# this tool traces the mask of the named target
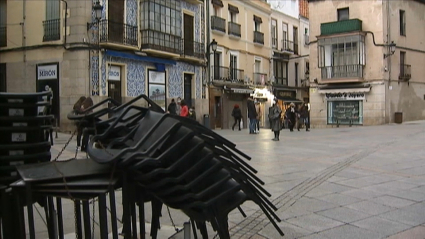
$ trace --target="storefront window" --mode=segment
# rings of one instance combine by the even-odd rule
[[[328,115],[327,124],[344,124],[348,125],[351,124],[355,124],[359,125],[363,124],[363,101],[328,101]]]

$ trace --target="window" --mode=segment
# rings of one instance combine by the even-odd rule
[[[339,37],[320,39],[318,45],[319,57],[319,66],[322,70],[322,79],[339,78],[359,78],[363,77],[363,67],[365,64],[364,35],[355,35],[351,36]]]
[[[298,87],[298,82],[299,80],[298,77],[299,79],[298,74],[298,63],[295,63],[295,86]]]
[[[43,41],[48,41],[59,40],[60,38],[60,4],[59,6],[60,0],[46,0],[46,17],[44,22],[43,20],[43,26],[44,30]]]
[[[7,20],[7,1],[5,0],[0,0],[0,47],[4,47],[7,46],[7,26],[6,28]]]
[[[237,72],[238,74],[237,63],[237,56],[232,54],[230,54],[230,78],[231,80],[235,80],[238,79],[238,75]]]
[[[272,20],[271,32],[272,34],[272,47],[276,49],[277,49],[278,45],[277,40],[278,36],[277,38],[277,21],[273,19]]]
[[[257,21],[254,21],[254,31],[259,32],[261,31],[261,27],[260,29],[261,23]]]
[[[286,50],[289,48],[288,37],[288,25],[286,23],[282,23],[282,35],[283,49]]]
[[[349,8],[343,8],[341,9],[337,9],[338,21],[349,20]]]
[[[213,9],[214,7],[214,16],[216,16],[220,17],[221,15],[221,8],[217,6],[214,5]]]
[[[141,4],[142,5],[141,16],[141,30],[153,30],[159,33],[165,33],[174,36],[181,36],[182,34],[181,28],[182,24],[182,17],[181,10],[180,1],[174,1],[152,0],[143,0]]]
[[[255,67],[254,72],[256,73],[260,73],[261,71],[261,60],[255,60]]]
[[[298,55],[298,29],[297,27],[293,27],[293,36],[294,50],[294,54]]]
[[[230,22],[235,23],[237,23],[237,13],[233,12],[229,12],[230,16]]]
[[[287,62],[274,60],[273,63],[273,71],[275,79],[275,83],[279,85],[288,85],[287,82]]]
[[[363,100],[353,100],[351,101],[328,101],[328,105],[327,124],[343,124],[347,125],[351,124],[355,125],[359,125],[363,124]]]
[[[400,10],[399,13],[399,17],[400,17],[399,21],[400,27],[400,35],[405,36],[406,36],[406,17],[405,12],[404,10]]]

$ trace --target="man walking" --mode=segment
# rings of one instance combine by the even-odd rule
[[[252,97],[249,97],[247,101],[247,106],[249,122],[249,133],[251,134],[255,134],[256,121],[257,115],[257,114],[254,101]]]

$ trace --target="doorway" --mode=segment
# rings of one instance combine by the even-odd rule
[[[214,118],[215,128],[222,128],[222,112],[221,97],[219,96],[215,96],[214,101]]]
[[[121,81],[114,81],[108,80],[108,96],[113,99],[119,102],[120,103],[122,103],[121,94]],[[108,106],[110,108],[114,106],[114,104],[109,103]]]
[[[184,76],[184,94],[183,98],[185,101],[188,107],[188,108],[192,107],[192,84],[193,74],[189,74],[185,73]]]
[[[46,86],[48,86],[51,90],[53,95],[51,109],[51,114],[54,115],[56,121],[57,119],[58,125],[56,126],[59,126],[60,119],[60,115],[59,92],[59,80],[55,79],[50,79],[48,80],[38,80],[37,83],[37,92],[41,92],[46,90]]]

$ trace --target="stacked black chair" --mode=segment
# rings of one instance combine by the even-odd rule
[[[280,220],[274,212],[276,208],[266,197],[271,195],[261,187],[263,182],[255,176],[256,171],[241,158],[250,159],[246,155],[236,149],[234,144],[221,137],[194,121],[189,119],[155,112],[146,108],[130,106],[122,111],[104,132],[91,138],[88,148],[88,154],[95,162],[112,164],[122,171],[127,172],[126,176],[134,183],[166,205],[183,211],[196,223],[204,238],[207,238],[205,222],[209,221],[222,239],[230,238],[227,223],[227,214],[238,207],[245,201],[252,200],[260,207],[281,235],[284,235],[275,222]],[[122,128],[127,128],[124,136]],[[125,230],[129,233],[129,225]],[[154,217],[159,219],[159,214]]]
[[[0,129],[0,184],[2,189],[1,198],[2,204],[1,211],[3,234],[8,238],[17,238],[22,237],[22,233],[16,231],[18,225],[23,223],[23,215],[22,210],[19,206],[20,201],[14,200],[9,185],[20,178],[17,171],[16,166],[21,165],[41,163],[50,161],[51,157],[50,150],[51,144],[48,140],[52,127],[51,123],[54,116],[46,115],[45,112],[50,112],[50,103],[47,99],[51,97],[53,93],[47,92],[22,94],[14,93],[0,93],[0,120],[1,124]],[[46,210],[46,197],[35,198]],[[34,201],[30,200],[26,200],[29,213],[32,213],[32,205]],[[46,213],[51,213],[47,209]]]

